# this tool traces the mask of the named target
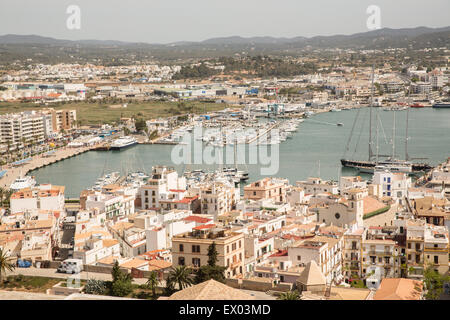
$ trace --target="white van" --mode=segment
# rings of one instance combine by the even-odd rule
[[[75,274],[80,273],[83,269],[83,261],[80,259],[65,259],[58,268],[57,271],[59,272],[71,274]]]

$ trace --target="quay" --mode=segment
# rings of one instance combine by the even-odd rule
[[[65,147],[58,149],[54,150],[54,152],[37,155],[32,157],[30,161],[24,162],[18,166],[14,166],[11,164],[6,165],[2,167],[2,170],[6,171],[2,178],[0,180],[0,187],[3,188],[9,189],[9,187],[17,178],[22,177],[26,175],[31,171],[50,165],[63,160],[71,158],[91,150],[94,150],[100,146],[98,145],[94,145],[92,146],[87,146],[75,148]]]

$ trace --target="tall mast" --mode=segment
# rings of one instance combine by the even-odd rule
[[[396,112],[394,109],[393,114],[394,112],[393,121],[393,128],[392,145],[392,159],[396,158],[395,157],[395,136],[396,130],[395,132],[396,120]]]
[[[409,161],[408,146],[408,138],[409,140],[408,133],[409,115],[409,108],[407,109],[406,118],[406,126],[405,143],[405,160],[408,161]]]
[[[371,89],[371,93],[369,109],[370,110],[369,127],[369,159],[367,160],[371,161],[373,157],[372,144],[372,110],[374,90],[374,64],[372,67],[372,72]]]
[[[379,115],[379,107],[376,112],[376,159],[376,163],[378,163],[379,157],[379,120],[380,122]]]

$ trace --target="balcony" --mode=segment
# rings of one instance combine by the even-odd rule
[[[230,264],[230,268],[233,269],[234,269],[240,266],[242,262],[243,261],[238,260],[238,261],[233,262]]]

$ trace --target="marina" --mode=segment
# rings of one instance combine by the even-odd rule
[[[357,170],[350,168],[341,168],[340,160],[348,138],[356,113],[360,109],[355,109],[342,112],[328,112],[317,114],[301,123],[298,130],[288,139],[279,145],[279,168],[277,176],[287,177],[293,182],[312,176],[320,175],[323,179],[337,179],[341,175],[365,175]],[[65,185],[68,197],[78,197],[81,190],[93,185],[99,177],[99,172],[109,172],[120,171],[122,175],[136,171],[149,172],[152,166],[159,165],[166,165],[173,166],[170,156],[173,146],[156,144],[140,144],[120,152],[103,152],[91,151],[28,173],[36,177],[37,183],[49,183]],[[415,108],[409,111],[409,151],[411,155],[419,156],[424,155],[428,156],[427,162],[432,165],[442,162],[450,146],[450,109]],[[367,157],[367,148],[368,134],[365,129],[358,133],[359,142],[348,151],[348,155],[362,158]],[[181,173],[198,169],[209,171],[219,170],[219,166],[209,165],[178,165],[174,167]],[[384,128],[393,128],[393,114],[389,112],[379,112]],[[248,164],[248,173],[251,181],[261,178],[260,166]],[[400,112],[397,118],[397,132],[405,132],[405,120],[406,112]],[[358,124],[357,130],[361,127],[367,128],[369,108],[363,108],[360,115],[362,120]],[[387,144],[379,150],[380,154],[392,152]],[[404,140],[404,136],[396,135],[396,144],[401,145]],[[323,125],[315,121],[331,123],[342,123],[343,126]],[[128,169],[123,168],[123,163],[129,163]],[[319,170],[318,160],[321,164]],[[85,163],[91,164],[86,167]]]

